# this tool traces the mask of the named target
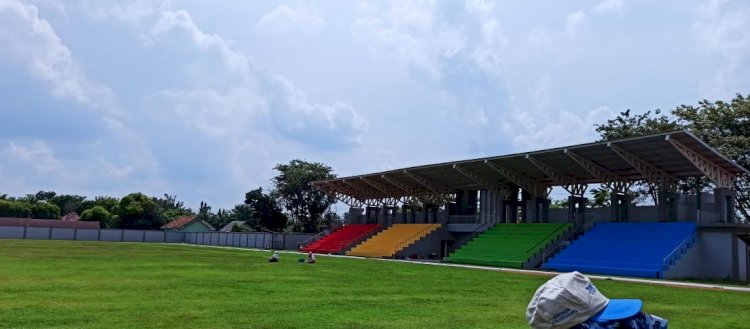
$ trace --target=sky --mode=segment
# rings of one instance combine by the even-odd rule
[[[543,149],[597,140],[594,126],[629,108],[638,113],[709,100],[730,100],[736,93],[750,93],[750,1],[641,1],[619,0],[589,1],[311,1],[122,1],[0,0],[0,193],[19,196],[43,190],[90,196],[121,196],[138,191],[154,196],[175,195],[193,210],[204,200],[215,208],[229,208],[243,201],[245,191],[271,185],[275,165],[295,159],[322,162],[332,167],[339,177],[430,163]]]

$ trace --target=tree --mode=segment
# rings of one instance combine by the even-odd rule
[[[61,214],[60,209],[58,206],[52,203],[44,202],[37,202],[31,206],[32,213],[32,217],[36,219],[59,219]]]
[[[234,216],[234,220],[240,221],[245,223],[249,227],[257,231],[260,227],[260,222],[256,220],[253,216],[254,214],[254,210],[252,206],[245,204],[238,204],[233,208],[232,212]]]
[[[110,224],[111,215],[109,211],[101,206],[95,206],[95,207],[85,210],[81,213],[80,218],[81,221],[98,221],[101,227],[108,227]]]
[[[319,180],[332,179],[336,177],[329,166],[319,163],[313,163],[300,160],[293,160],[288,164],[278,164],[274,169],[280,173],[272,179],[275,193],[284,207],[291,215],[296,227],[305,232],[316,232],[320,230],[321,217],[336,200],[332,197],[320,191],[313,189],[310,183]]]
[[[76,212],[80,214],[81,210],[80,209],[82,203],[86,198],[85,196],[73,195],[57,195],[49,199],[49,202],[53,203],[58,206],[63,214],[67,214],[72,212]]]
[[[185,207],[183,201],[178,201],[176,195],[164,194],[164,198],[153,197],[152,200],[159,206],[162,216],[167,222],[180,217],[189,216],[194,215],[193,211],[189,208]]]
[[[119,200],[116,198],[104,196],[98,196],[93,200],[83,200],[79,208],[81,215],[85,211],[94,207],[99,206],[105,209],[111,214],[118,213]]]
[[[249,232],[249,229],[244,225],[242,225],[234,224],[231,229],[231,232]]]
[[[50,191],[41,191],[41,190],[35,194],[35,195],[36,200],[43,201],[48,201],[55,197],[56,196],[56,192]]]
[[[247,223],[253,229],[259,230],[264,228],[273,231],[281,231],[285,229],[287,225],[287,218],[285,214],[283,214],[274,197],[263,192],[262,188],[258,188],[258,189],[247,192],[245,196],[245,204],[251,207],[252,211],[252,220]]]
[[[664,115],[658,110],[652,115],[650,111],[640,115],[631,116],[630,110],[623,112],[617,117],[604,124],[595,125],[597,131],[601,136],[603,140],[609,140],[686,129],[730,159],[735,161],[740,165],[746,168],[750,167],[750,98],[739,94],[729,103],[721,101],[712,102],[705,100],[699,102],[698,106],[682,105],[669,112],[673,117]],[[735,203],[735,209],[742,220],[750,222],[750,179],[746,175],[738,177],[733,188],[737,191],[737,197]],[[678,189],[683,192],[702,190],[711,184],[704,179],[686,179],[678,181]],[[637,199],[642,201],[649,196],[656,203],[656,192],[653,187],[645,184],[635,184],[634,189]]]
[[[729,103],[721,101],[712,102],[705,100],[701,101],[698,106],[689,106],[683,105],[672,111],[678,122],[706,143],[715,148],[722,154],[745,168],[750,168],[750,97],[737,94]],[[735,203],[735,208],[743,221],[750,221],[750,177],[742,174],[736,181],[733,187],[737,192]],[[698,180],[696,188],[703,188],[707,182]]]
[[[32,216],[32,210],[30,205],[26,203],[8,200],[0,200],[0,217],[7,217],[28,218]]]
[[[141,193],[131,193],[120,200],[119,206],[119,213],[120,227],[126,229],[155,229],[160,227],[165,221],[160,217],[158,205],[148,197]]]

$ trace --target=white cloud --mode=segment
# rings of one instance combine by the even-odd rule
[[[147,0],[123,0],[95,1],[87,0],[82,3],[88,14],[95,18],[104,20],[115,19],[133,24],[137,23],[143,19],[150,17],[161,7],[168,7],[168,2],[163,2]]]
[[[292,7],[285,5],[280,5],[270,12],[261,17],[255,25],[256,31],[262,34],[276,34],[294,31],[295,32],[311,32],[319,29],[326,22],[318,9],[305,7]]]
[[[219,35],[206,33],[195,24],[189,13],[183,10],[173,11],[164,9],[160,19],[147,37],[152,46],[162,38],[172,37],[173,32],[186,33],[193,44],[203,51],[206,56],[219,55],[225,65],[224,69],[213,67],[212,70],[222,70],[228,75],[237,75],[240,81],[229,87],[219,87],[192,89],[168,89],[163,93],[175,107],[176,113],[184,118],[193,126],[210,136],[216,137],[242,133],[248,127],[265,130],[270,133],[278,133],[298,143],[312,147],[331,147],[336,148],[357,145],[359,136],[366,127],[366,120],[346,102],[338,101],[328,105],[313,103],[287,79],[262,68],[255,64],[249,56],[231,46],[229,42]],[[322,144],[320,138],[325,138]]]
[[[601,14],[614,13],[620,12],[624,6],[626,0],[605,0],[596,5],[595,9],[594,9],[597,13]]]
[[[722,0],[713,0],[700,5],[696,10],[697,19],[693,25],[693,30],[698,41],[696,45],[699,51],[708,54],[721,56],[724,61],[723,65],[717,70],[713,78],[703,84],[703,96],[713,98],[725,98],[730,97],[735,93],[743,91],[741,87],[750,83],[750,7],[745,3],[732,3]]]
[[[565,31],[569,36],[573,36],[577,34],[583,27],[586,23],[586,15],[583,10],[580,10],[575,12],[568,15],[566,19],[566,26]]]
[[[92,122],[81,122],[77,124],[104,125],[110,134],[99,137],[104,141],[113,144],[117,151],[116,155],[108,154],[107,160],[109,164],[116,162],[122,167],[131,168],[128,172],[135,170],[153,171],[158,165],[140,134],[136,133],[127,122],[129,116],[115,106],[114,94],[108,86],[94,81],[87,77],[74,57],[72,51],[66,46],[48,21],[41,18],[37,7],[10,0],[0,3],[0,43],[11,46],[0,48],[0,55],[25,67],[34,78],[50,84],[54,95],[63,99],[70,100],[92,110]],[[56,159],[46,143],[39,141],[28,147],[12,144],[7,150],[22,160],[34,162],[37,169],[48,172],[63,168],[63,162]],[[107,175],[106,166],[93,169],[88,167],[71,166],[70,172],[65,173],[64,177],[78,177],[83,180],[101,175]],[[39,113],[49,109],[33,109]],[[125,157],[117,162],[111,158]],[[86,129],[81,126],[72,129]]]
[[[413,69],[421,75],[432,81],[437,81],[441,79],[440,58],[443,54],[451,54],[457,49],[461,48],[460,44],[447,44],[434,43],[432,38],[440,33],[434,29],[432,16],[435,9],[434,3],[427,1],[397,1],[391,3],[386,11],[382,11],[378,8],[366,5],[362,9],[363,15],[357,18],[353,25],[354,36],[367,44],[369,48],[378,58],[393,59],[408,69]],[[452,38],[453,42],[460,43],[462,39]],[[446,41],[451,39],[442,39]]]
[[[0,50],[0,54],[28,68],[35,78],[50,83],[56,96],[72,99],[80,103],[95,107],[111,110],[111,91],[106,87],[92,82],[86,78],[75,61],[69,48],[64,45],[48,21],[40,18],[37,7],[12,0],[0,1],[0,44],[4,45]]]
[[[14,157],[28,163],[39,171],[60,171],[64,168],[62,162],[56,158],[54,153],[43,141],[35,141],[30,145],[24,146],[11,142],[4,150],[12,157]]]
[[[502,127],[508,136],[514,136],[511,142],[522,150],[529,150],[588,142],[596,139],[597,136],[593,128],[594,124],[601,123],[615,115],[608,106],[599,106],[583,113],[575,113],[557,104],[552,96],[553,80],[550,76],[545,75],[536,81],[535,85],[521,94],[514,97],[514,105],[513,114],[509,116],[509,122]]]

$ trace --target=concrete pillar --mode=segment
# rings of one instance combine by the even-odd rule
[[[734,200],[736,196],[736,192],[730,189],[726,188],[714,188],[715,210],[717,214],[719,222],[734,223],[735,219],[734,218]]]
[[[508,201],[499,198],[497,206],[498,207],[497,218],[497,222],[500,223],[507,223],[508,221]]]
[[[568,197],[568,218],[569,222],[575,223],[578,219],[580,215],[586,212],[586,206],[587,200],[585,197],[572,195]]]
[[[658,206],[657,204],[659,221],[673,222],[677,221],[677,204],[676,191],[674,187],[660,186],[658,189]]]
[[[518,221],[518,209],[519,201],[516,199],[511,199],[507,201],[507,211],[508,223],[517,223]]]
[[[500,205],[501,201],[498,194],[500,194],[496,191],[492,191],[491,196],[492,211],[491,216],[491,220],[494,224],[495,223],[499,222],[499,216],[501,211],[500,209]]]
[[[540,205],[540,222],[544,223],[548,223],[549,221],[549,209],[551,201],[551,200],[545,197],[539,197],[538,196],[537,201]]]
[[[488,207],[488,201],[487,190],[479,190],[479,206],[480,204],[479,211],[479,223],[483,223],[487,221]]]
[[[531,199],[531,195],[528,191],[522,190],[521,195],[521,201],[520,205],[521,209],[521,222],[525,223],[529,223],[530,221],[530,211],[529,200]]]
[[[350,207],[347,216],[350,224],[362,224],[363,222],[363,216],[364,210],[361,208]]]
[[[626,194],[612,193],[611,197],[610,216],[612,221],[628,221],[629,198]]]

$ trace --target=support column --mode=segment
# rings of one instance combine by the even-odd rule
[[[350,208],[347,215],[350,224],[363,224],[363,215],[364,211],[362,208],[350,207]]]
[[[487,194],[487,190],[479,190],[479,222],[482,223],[486,223],[488,219],[490,210],[489,203],[489,199]]]
[[[676,187],[667,185],[663,185],[658,187],[658,206],[657,204],[659,221],[676,222],[677,220],[677,210]]]
[[[508,214],[509,201],[504,199],[499,201],[499,209],[497,221],[500,223],[509,223]]]
[[[544,197],[539,197],[537,202],[541,203],[541,211],[540,222],[544,223],[548,223],[549,221],[549,209],[551,201],[548,198]]]
[[[576,223],[578,217],[586,211],[586,207],[587,199],[582,196],[578,196],[572,195],[568,197],[568,220],[572,223]]]
[[[613,221],[621,221],[623,222],[628,221],[628,217],[629,197],[625,194],[616,193],[612,193],[611,197],[610,216]]]
[[[510,199],[506,200],[506,222],[509,223],[517,223],[518,221],[518,200],[514,199]]]
[[[719,222],[734,223],[734,200],[736,196],[736,192],[728,188],[714,188],[715,206],[715,210],[717,214]]]
[[[531,198],[531,194],[524,190],[522,190],[521,195],[521,204],[520,202],[521,210],[521,222],[524,223],[529,223],[531,218],[531,217],[530,213],[533,212],[533,207],[529,207],[529,201],[532,197]]]
[[[491,195],[492,205],[492,215],[491,222],[496,223],[500,222],[501,214],[502,210],[501,209],[501,202],[502,202],[497,191],[493,191]]]

